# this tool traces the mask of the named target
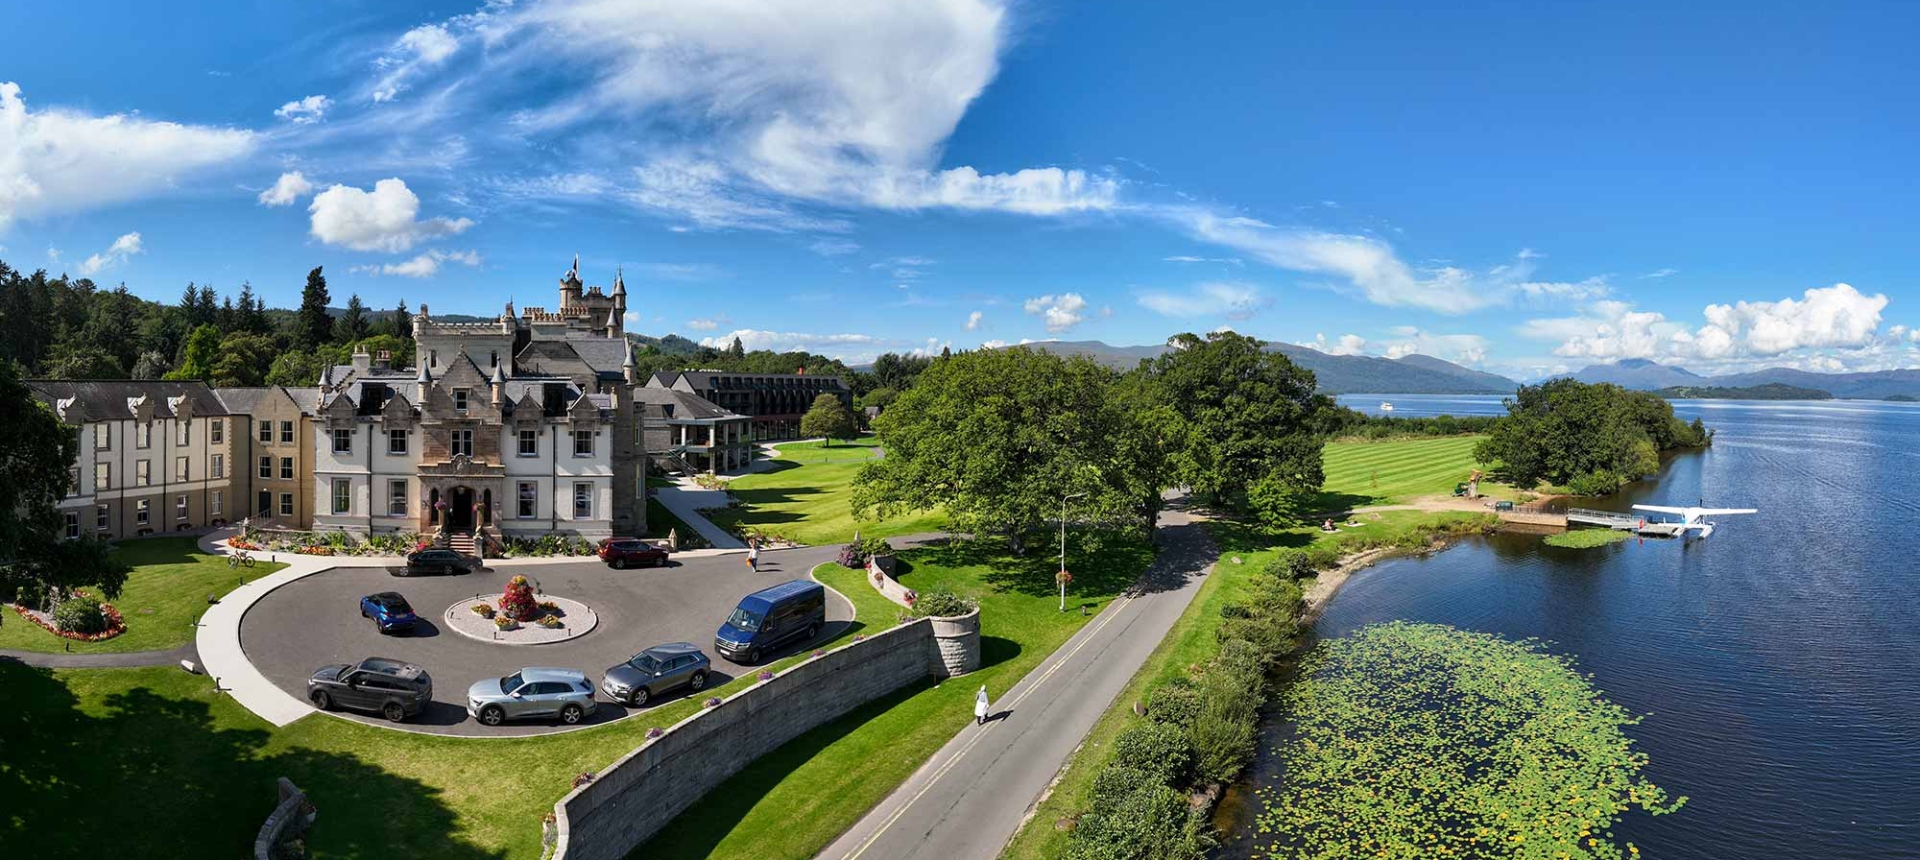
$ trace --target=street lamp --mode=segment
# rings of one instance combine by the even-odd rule
[[[1089,495],[1083,492],[1064,495],[1062,499],[1062,511],[1060,519],[1059,536],[1059,571],[1056,578],[1059,588],[1059,594],[1060,598],[1059,611],[1065,612],[1065,592],[1067,584],[1071,581],[1071,576],[1068,572],[1065,562],[1065,524],[1068,500]]]

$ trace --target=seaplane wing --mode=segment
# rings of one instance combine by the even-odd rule
[[[1631,507],[1636,510],[1679,515],[1685,515],[1697,510],[1687,508],[1639,504],[1635,504]]]
[[[1758,513],[1757,509],[1721,509],[1699,508],[1692,511],[1702,516],[1714,516],[1748,514]]]

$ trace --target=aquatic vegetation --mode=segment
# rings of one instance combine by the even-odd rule
[[[1609,529],[1591,529],[1576,529],[1544,537],[1544,543],[1553,547],[1582,549],[1593,548],[1626,541],[1632,538],[1632,534],[1626,531]]]
[[[1274,857],[1443,857],[1590,858],[1617,860],[1640,850],[1616,843],[1610,829],[1621,815],[1636,808],[1657,816],[1678,809],[1687,798],[1672,798],[1640,774],[1648,759],[1622,731],[1640,719],[1600,695],[1566,658],[1547,653],[1537,641],[1515,641],[1440,625],[1394,622],[1364,628],[1349,637],[1327,641],[1303,659],[1298,680],[1281,699],[1294,728],[1279,751],[1283,781],[1264,793],[1259,828],[1264,848]]]

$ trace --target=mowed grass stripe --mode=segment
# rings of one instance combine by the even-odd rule
[[[1456,484],[1466,480],[1475,465],[1472,453],[1481,436],[1458,436],[1438,438],[1329,443],[1323,453],[1324,488],[1325,493],[1361,499],[1373,504],[1395,503],[1422,496],[1450,493]]]

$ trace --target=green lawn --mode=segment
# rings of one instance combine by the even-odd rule
[[[810,858],[853,824],[951,739],[971,718],[972,695],[984,683],[995,701],[1092,618],[1144,569],[1150,554],[1138,544],[1112,545],[1096,558],[1072,563],[1077,576],[1066,613],[1058,611],[1051,558],[1030,556],[1021,560],[995,552],[984,542],[910,551],[901,555],[900,580],[921,592],[940,587],[977,597],[982,605],[983,669],[952,681],[918,685],[810,732],[750,766],[686,811],[631,858],[794,858]],[[828,564],[816,570],[816,576],[854,599],[861,619],[888,626],[901,612],[863,582],[863,573]],[[1074,609],[1083,604],[1089,607],[1087,617]]]
[[[678,537],[682,549],[702,548],[708,545],[700,533],[678,517],[656,499],[651,498],[647,499],[647,538],[663,540],[669,537],[670,533]]]
[[[108,600],[124,615],[127,632],[99,643],[71,642],[48,632],[9,609],[0,612],[0,649],[54,652],[66,650],[69,642],[74,653],[113,653],[172,649],[192,640],[195,622],[208,607],[208,595],[222,596],[239,585],[241,576],[253,581],[286,567],[261,561],[251,568],[230,568],[226,557],[198,552],[195,537],[166,537],[123,541],[116,546],[117,555],[135,568],[118,598]]]
[[[863,464],[877,457],[878,438],[869,436],[849,442],[835,442],[829,447],[820,442],[780,443],[771,470],[734,478],[730,484],[731,493],[748,504],[747,510],[715,510],[708,515],[717,525],[730,530],[743,525],[763,529],[811,546],[849,542],[855,534],[884,537],[938,531],[944,527],[944,517],[938,512],[907,514],[885,520],[861,521],[854,519],[850,508],[851,482]]]
[[[1542,540],[1545,544],[1559,548],[1588,549],[1630,540],[1635,536],[1628,531],[1598,528],[1581,528],[1547,536]]]
[[[1328,443],[1323,452],[1324,480],[1321,505],[1330,511],[1350,506],[1403,503],[1422,496],[1450,495],[1456,485],[1466,481],[1477,464],[1472,449],[1484,436],[1467,435],[1375,441],[1344,441]],[[1505,498],[1511,496],[1511,490],[1482,480],[1481,492]]]

